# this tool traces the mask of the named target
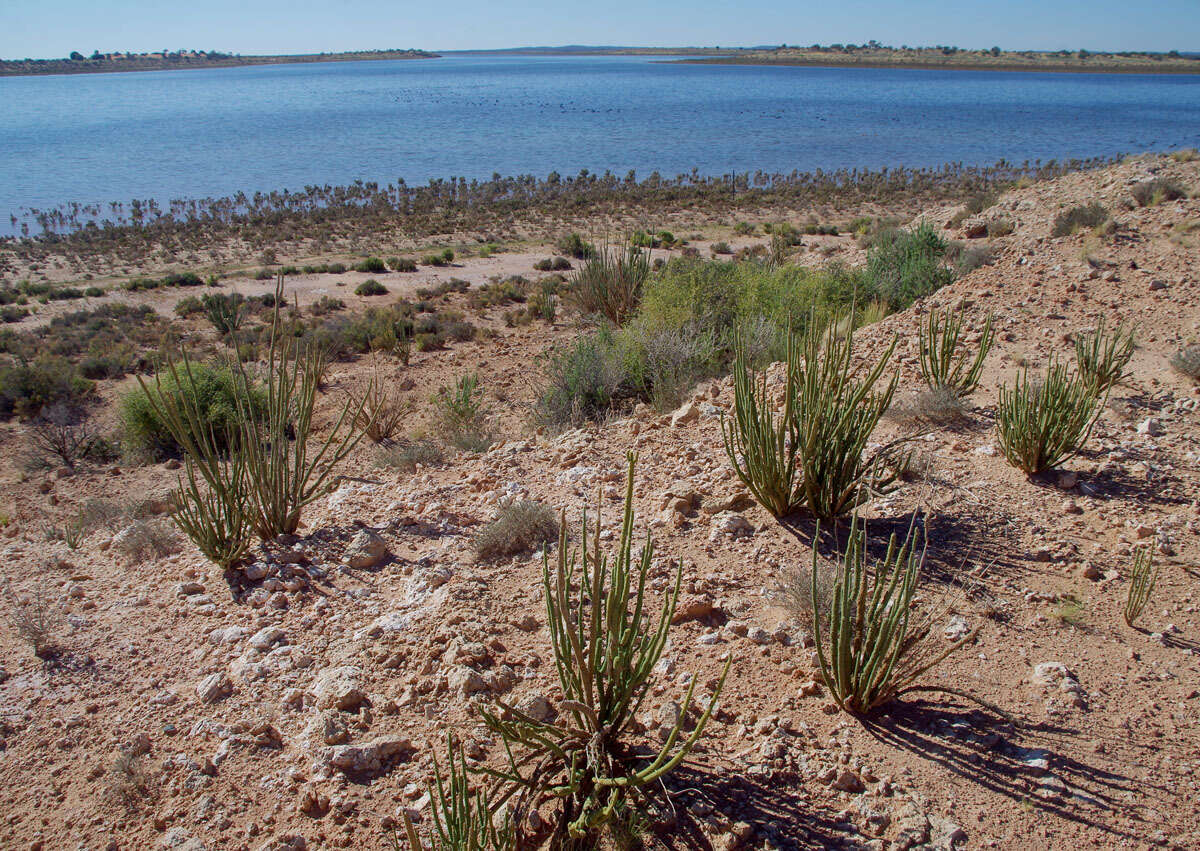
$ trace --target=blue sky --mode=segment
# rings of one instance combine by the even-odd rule
[[[456,0],[447,4],[401,0],[87,0],[0,0],[0,58],[61,57],[76,49],[89,54],[94,50],[216,49],[241,53],[292,53],[412,46],[437,50],[567,44],[722,45],[862,43],[870,39],[897,45],[953,44],[970,48],[1137,50],[1200,50],[1200,0],[915,0],[760,0],[754,4],[697,0],[673,0],[604,2],[511,0]]]

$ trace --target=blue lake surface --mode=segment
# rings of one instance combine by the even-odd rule
[[[889,167],[1078,158],[1200,145],[1200,76],[1038,74],[1034,73],[688,65],[647,57],[452,56],[432,60],[342,62],[142,73],[0,78],[0,232],[11,231],[7,214],[73,202],[210,197],[361,180],[422,183],[431,178],[600,171],[675,174]]]

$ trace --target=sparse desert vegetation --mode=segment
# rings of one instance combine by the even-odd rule
[[[429,231],[393,239],[364,187],[344,206],[314,186],[309,213],[327,203],[321,231],[294,198],[272,217],[221,207],[150,230],[115,224],[92,235],[4,245],[4,307],[20,308],[0,329],[0,551],[0,772],[6,836],[22,847],[398,848],[705,848],[1118,846],[1135,840],[1182,848],[1196,845],[1197,560],[1200,556],[1197,271],[1182,237],[1200,216],[1195,194],[1200,164],[1193,156],[1147,156],[1096,167],[806,179],[747,189],[735,204],[704,181],[527,183],[501,216],[485,197],[517,184],[462,184],[472,203],[442,216],[437,187],[390,190]],[[163,270],[159,249],[186,252],[239,232],[244,257]],[[114,253],[124,259],[87,284],[63,271]],[[537,213],[545,226],[516,238],[490,224]],[[53,261],[62,280],[40,281],[27,265]]]

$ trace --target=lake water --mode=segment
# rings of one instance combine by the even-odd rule
[[[1081,158],[1200,145],[1200,77],[687,65],[639,57],[451,56],[435,60],[346,62],[146,73],[0,78],[0,211],[9,230],[8,214],[24,208],[143,198],[195,198],[361,180],[420,183],[430,178],[601,171],[676,174],[698,169],[702,174],[968,163]]]

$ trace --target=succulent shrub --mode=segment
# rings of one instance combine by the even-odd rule
[[[423,842],[406,810],[402,809],[402,822],[410,851],[481,851],[509,851],[516,848],[514,828],[509,818],[494,815],[490,795],[481,785],[472,789],[470,774],[461,745],[448,736],[447,749],[447,770],[444,776],[435,755],[434,760],[434,781],[429,788],[431,806],[430,813],[433,824],[429,846]],[[393,847],[399,851],[399,844],[393,835]]]
[[[936,309],[931,309],[926,322],[920,332],[919,361],[922,375],[930,390],[946,389],[960,397],[970,394],[977,386],[984,362],[993,342],[992,316],[987,317],[978,346],[973,354],[960,336],[965,312],[953,313],[949,311],[942,313]]]
[[[1104,318],[1100,317],[1095,331],[1082,333],[1075,340],[1076,364],[1081,378],[1096,396],[1105,394],[1126,377],[1125,369],[1132,357],[1136,345],[1132,329],[1120,325],[1109,334]]]
[[[1089,436],[1103,401],[1085,381],[1062,364],[1052,360],[1044,376],[1036,378],[1030,376],[1028,368],[1023,369],[1011,387],[1000,387],[996,414],[997,430],[1002,451],[1009,463],[1031,476],[1055,467],[1075,456]]]
[[[245,457],[252,524],[263,541],[297,531],[303,508],[326,493],[331,485],[334,470],[365,435],[352,424],[361,417],[364,401],[347,400],[335,417],[333,425],[323,440],[313,440],[313,422],[319,385],[327,360],[326,352],[318,345],[300,349],[296,336],[287,333],[279,307],[283,302],[283,276],[277,282],[263,381],[264,415],[256,416],[249,396],[243,392],[236,397],[240,429],[239,450]],[[236,363],[242,386],[250,386],[246,366],[239,359]]]
[[[877,361],[858,378],[852,364],[853,326],[852,322],[839,329],[837,322],[820,332],[813,324],[800,341],[789,340],[782,410],[776,415],[764,377],[753,379],[742,354],[735,363],[734,418],[721,421],[726,451],[735,472],[759,502],[778,518],[804,507],[818,518],[834,518],[851,510],[866,500],[889,490],[896,478],[886,465],[891,446],[865,459],[866,444],[892,399],[898,379],[894,376],[879,392],[873,392],[895,348],[895,338]]]
[[[1153,563],[1151,547],[1141,547],[1136,550],[1130,572],[1130,581],[1123,610],[1123,617],[1127,625],[1133,627],[1143,612],[1153,592],[1157,580],[1159,567]]]
[[[525,825],[528,812],[552,801],[559,802],[551,846],[563,849],[592,849],[615,818],[681,762],[696,744],[713,712],[730,662],[689,734],[684,727],[698,681],[693,677],[681,703],[685,710],[667,732],[662,746],[647,752],[635,749],[629,735],[636,714],[651,690],[651,675],[666,645],[682,579],[679,567],[656,618],[651,612],[646,592],[655,547],[648,536],[638,556],[633,553],[633,486],[636,455],[630,454],[620,541],[611,557],[601,551],[600,520],[591,525],[584,514],[581,554],[568,554],[565,522],[561,528],[555,569],[551,570],[549,554],[543,556],[543,585],[547,619],[562,698],[557,719],[542,721],[498,700],[495,708],[480,708],[483,723],[503,740],[509,758],[504,767],[482,769],[496,778],[502,792],[493,799],[496,806],[512,801],[515,824]]]
[[[471,373],[457,378],[453,386],[443,385],[433,399],[437,411],[437,418],[447,442],[459,449],[470,452],[483,452],[492,444],[494,437],[490,429],[477,374]]]
[[[823,678],[837,706],[853,714],[866,714],[916,687],[919,678],[976,635],[974,630],[945,647],[934,635],[935,619],[932,613],[918,608],[913,601],[925,555],[925,545],[914,519],[902,541],[891,535],[885,555],[868,569],[866,533],[856,514],[851,520],[847,542],[834,567],[831,592],[819,586],[821,572],[815,541],[813,546],[810,596],[815,615],[812,620],[816,647]]]

